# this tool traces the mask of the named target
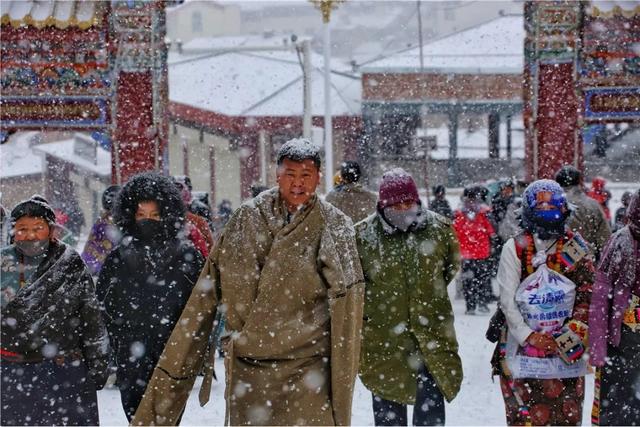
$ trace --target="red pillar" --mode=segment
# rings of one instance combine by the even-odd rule
[[[536,122],[538,159],[537,178],[553,178],[557,170],[564,164],[572,164],[581,168],[581,161],[576,156],[576,145],[580,142],[576,137],[576,131],[578,124],[579,103],[576,95],[574,77],[574,63],[565,63],[563,64],[539,64],[538,99],[538,113]],[[580,148],[579,153],[583,152]]]
[[[151,170],[164,171],[162,156],[168,141],[168,120],[167,109],[168,99],[167,58],[165,1],[148,2],[113,2],[110,15],[112,32],[111,37],[111,55],[115,56],[115,105],[112,153],[112,180],[117,183],[125,183],[133,174]]]
[[[257,134],[244,134],[239,139],[240,156],[241,178],[241,197],[243,200],[249,198],[251,195],[251,186],[254,184],[259,183],[260,177],[260,163],[259,142],[259,138]]]
[[[115,142],[112,146],[113,163],[112,176],[115,182],[118,178],[118,168],[115,161],[118,159],[120,164],[119,173],[121,183],[125,183],[131,176],[144,171],[155,170],[155,141],[156,135],[153,129],[153,112],[151,72],[121,72],[118,78],[116,125],[114,136]]]
[[[525,136],[525,163],[527,179],[553,178],[557,170],[564,164],[571,164],[581,169],[583,165],[582,143],[579,130],[581,102],[577,94],[577,68],[580,45],[580,31],[584,6],[582,2],[566,0],[550,1],[537,1],[527,0],[524,5],[524,13],[526,34],[524,47],[525,65],[523,72],[524,82],[523,88]]]

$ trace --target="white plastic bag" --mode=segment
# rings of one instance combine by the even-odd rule
[[[509,333],[506,348],[506,362],[513,378],[557,379],[578,377],[586,375],[588,372],[587,362],[583,359],[577,361],[571,364],[567,364],[557,355],[542,358],[526,356],[522,352],[522,348],[518,343],[515,337]]]
[[[519,286],[515,295],[515,300],[524,319],[530,328],[537,332],[552,333],[561,329],[566,319],[572,315],[576,292],[576,285],[565,276],[548,268],[546,264],[542,264],[536,271],[525,279]],[[506,361],[513,377],[518,378],[555,379],[579,377],[587,374],[587,363],[582,359],[571,364],[567,364],[557,355],[545,357],[535,357],[527,356],[515,338],[509,333],[506,348]]]
[[[534,273],[529,276],[519,285],[515,295],[515,301],[525,321],[531,329],[537,332],[551,333],[561,328],[564,323],[572,314],[576,293],[576,287],[574,283],[563,275],[548,268],[546,264],[542,264]]]

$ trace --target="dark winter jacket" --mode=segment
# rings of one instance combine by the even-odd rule
[[[155,242],[151,244],[128,237],[107,258],[100,274],[97,287],[99,300],[103,302],[107,327],[116,353],[116,358],[119,368],[119,379],[128,372],[146,381],[151,374],[168,338],[188,299],[194,284],[204,264],[204,258],[188,241],[176,239],[169,241]],[[138,343],[143,345],[144,355],[135,361],[131,361],[131,346]]]
[[[96,299],[94,284],[84,262],[74,250],[62,243],[54,241],[50,245],[47,255],[26,279],[25,287],[20,288],[16,273],[20,256],[12,245],[2,250],[2,269],[0,282],[5,298],[3,302],[1,331],[3,355],[14,354],[16,361],[37,362],[62,356],[82,357],[96,385],[100,389],[106,380],[106,371],[108,360],[108,339]],[[9,294],[8,289],[14,290]]]
[[[98,299],[102,302],[107,327],[115,352],[118,369],[118,382],[122,388],[143,386],[149,379],[167,340],[184,307],[204,263],[203,255],[187,240],[184,226],[186,210],[179,193],[172,181],[163,176],[148,173],[135,176],[120,191],[113,211],[116,224],[120,226],[124,237],[120,245],[109,254],[101,270],[97,286]],[[155,201],[159,204],[161,220],[158,234],[148,238],[136,234],[135,212],[140,201]]]
[[[443,198],[435,198],[430,201],[429,207],[429,211],[430,210],[437,213],[451,220],[453,219],[453,212],[447,199]]]

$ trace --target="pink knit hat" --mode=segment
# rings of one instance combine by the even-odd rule
[[[400,168],[396,168],[387,172],[383,175],[379,190],[378,208],[381,209],[401,203],[412,201],[418,203],[420,202],[418,191],[414,180],[406,171]]]

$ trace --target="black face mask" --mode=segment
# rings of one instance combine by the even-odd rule
[[[534,228],[533,233],[537,235],[541,240],[557,239],[564,235],[565,230],[564,221],[552,224],[546,223],[543,225],[534,223]]]
[[[17,251],[23,255],[29,257],[38,257],[45,254],[49,247],[50,242],[48,238],[41,240],[31,240],[15,241],[15,246]]]
[[[133,237],[137,238],[138,240],[145,241],[151,241],[159,239],[164,236],[164,225],[161,221],[148,219],[144,219],[136,221],[136,224],[132,233]]]

